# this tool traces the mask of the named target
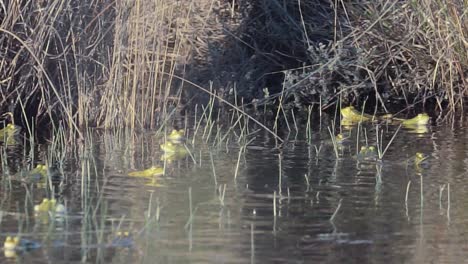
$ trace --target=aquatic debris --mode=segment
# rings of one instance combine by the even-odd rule
[[[356,123],[361,122],[374,120],[375,119],[374,116],[358,112],[353,106],[347,106],[349,107],[342,108],[340,112],[344,121],[350,123]]]
[[[168,138],[171,142],[176,143],[183,143],[185,139],[184,135],[185,133],[186,132],[182,129],[180,130],[176,130],[174,129],[168,136]]]
[[[136,171],[128,173],[129,176],[142,177],[148,177],[162,175],[164,174],[164,168],[160,167],[153,166],[149,168],[141,171]]]
[[[325,241],[332,242],[334,241],[339,244],[352,244],[350,245],[359,244],[371,244],[375,242],[373,240],[359,239],[353,239],[349,233],[340,233],[335,232],[331,233],[317,234],[317,240],[320,241]]]

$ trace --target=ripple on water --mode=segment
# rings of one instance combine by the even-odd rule
[[[368,126],[358,142],[355,128],[350,132],[349,143],[344,144],[337,159],[327,131],[317,132],[311,145],[300,139],[278,148],[266,139],[257,138],[241,157],[236,180],[234,176],[237,165],[239,146],[233,146],[229,152],[211,145],[200,145],[193,153],[196,164],[189,158],[167,163],[167,174],[151,179],[129,177],[127,172],[162,164],[159,142],[150,136],[140,136],[129,150],[115,142],[111,144],[96,139],[96,144],[105,144],[106,153],[97,152],[94,158],[98,167],[86,171],[82,179],[83,168],[67,173],[74,183],[65,194],[58,196],[67,206],[67,219],[63,222],[39,222],[27,208],[51,194],[38,187],[33,188],[14,182],[11,191],[5,192],[5,180],[2,186],[2,217],[0,239],[20,231],[29,239],[43,242],[43,249],[25,253],[21,260],[42,263],[46,261],[62,261],[65,254],[69,262],[94,261],[100,258],[105,262],[125,263],[149,260],[156,263],[276,263],[369,263],[461,263],[468,257],[466,228],[468,216],[465,202],[468,197],[466,185],[466,170],[468,166],[468,145],[464,144],[468,135],[466,128],[432,127],[430,133],[416,134],[405,129],[400,130],[385,154],[381,163],[356,161],[356,149],[363,145],[376,145],[375,126]],[[128,230],[135,242],[132,249],[103,247],[106,243],[115,239],[116,230]],[[408,161],[417,151],[429,155],[428,166],[416,168]],[[383,132],[384,147],[390,140],[397,127],[390,127]],[[322,146],[318,155],[313,145]]]

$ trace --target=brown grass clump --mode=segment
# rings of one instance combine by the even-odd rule
[[[0,6],[0,113],[13,112],[16,120],[40,125],[52,120],[63,120],[73,128],[89,125],[108,128],[127,126],[133,128],[153,127],[166,121],[168,115],[179,112],[182,98],[190,100],[201,93],[192,83],[215,89],[219,96],[233,100],[235,96],[242,97],[247,102],[303,108],[315,104],[324,108],[337,102],[352,103],[372,102],[385,109],[390,105],[403,103],[408,106],[429,101],[441,109],[461,109],[467,94],[467,42],[466,5],[463,0],[433,1],[325,1],[315,0],[293,1],[265,0],[215,1],[157,1],[153,0],[121,1],[97,0],[99,1],[11,1]]]
[[[103,52],[107,46],[106,41],[106,33],[101,29],[111,27],[112,10],[105,1],[8,1],[1,5],[0,14],[0,113],[8,112],[14,113],[16,122],[31,125],[33,121],[36,127],[53,119],[63,119],[72,127],[77,128],[76,110],[78,110],[77,99],[81,91],[94,85],[105,70],[97,64],[89,62],[102,61],[105,56]]]
[[[195,5],[158,1],[57,1],[30,1],[22,2],[14,1],[1,7],[2,22],[0,36],[0,114],[9,111],[14,113],[17,121],[38,123],[53,120],[64,120],[71,126],[77,128],[84,125],[92,125],[105,127],[128,126],[153,126],[156,119],[155,111],[168,112],[166,108],[169,102],[178,101],[177,93],[171,98],[172,76],[178,68],[183,68],[184,57],[188,56],[188,49],[187,27]]]
[[[468,44],[466,40],[467,32],[466,15],[466,4],[461,0],[454,0],[446,2],[430,1],[337,1],[328,15],[336,15],[326,21],[335,21],[333,30],[328,27],[328,39],[308,37],[303,39],[304,46],[308,46],[305,58],[307,64],[302,67],[283,71],[284,79],[282,90],[259,102],[266,103],[283,95],[284,101],[302,109],[311,104],[320,105],[324,108],[337,101],[362,104],[366,100],[376,103],[386,110],[387,106],[404,105],[411,107],[417,104],[425,104],[428,100],[441,110],[447,108],[451,110],[463,108],[464,99],[467,95],[467,81],[468,61],[466,52]],[[291,11],[289,16],[297,19],[287,28],[294,28],[300,18]],[[303,36],[311,36],[316,28],[306,28],[303,32]],[[315,16],[314,12],[303,12],[303,20],[307,22],[308,16]],[[278,9],[286,12],[298,4],[289,3],[286,8]],[[317,1],[302,1],[303,5],[318,5]],[[273,22],[272,28],[277,28]]]
[[[464,98],[467,94],[468,57],[466,52],[468,45],[466,38],[468,31],[466,20],[466,4],[461,0],[449,1],[376,1],[360,7],[351,5],[347,10],[356,22],[351,23],[353,30],[350,36],[351,44],[362,47],[369,60],[367,69],[373,73],[368,75],[374,78],[377,84],[382,83],[383,91],[376,96],[391,98],[402,97],[408,105],[432,99],[442,109],[445,101],[451,110],[463,107]]]

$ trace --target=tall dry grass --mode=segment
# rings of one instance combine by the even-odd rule
[[[467,3],[463,0],[431,1],[346,1],[338,0],[325,3],[318,1],[293,1],[280,5],[280,1],[254,1],[263,5],[256,10],[267,10],[262,16],[255,16],[270,18],[262,31],[275,30],[273,35],[251,45],[260,47],[263,42],[276,43],[273,36],[281,36],[280,30],[284,30],[284,35],[290,35],[291,46],[295,49],[281,53],[295,60],[297,64],[291,63],[289,68],[281,71],[283,78],[281,83],[270,87],[270,96],[263,98],[258,94],[259,104],[284,104],[305,110],[310,105],[318,105],[324,109],[337,102],[362,105],[367,101],[367,106],[377,106],[385,111],[389,108],[397,109],[428,105],[439,110],[450,110],[463,109],[466,96],[468,66],[466,37],[468,33],[467,20]],[[324,19],[321,23],[314,22],[318,11]],[[272,54],[279,49],[275,47],[262,53]],[[298,30],[302,26],[302,33]]]
[[[193,13],[191,2],[145,1],[60,1],[34,1],[20,2],[14,1],[3,6],[0,40],[1,57],[0,70],[1,81],[0,100],[0,112],[13,112],[17,121],[38,123],[61,119],[76,128],[86,125],[105,127],[127,126],[134,127],[153,127],[158,120],[158,113],[167,113],[169,104],[176,105],[180,97],[180,91],[173,91],[172,77],[176,71],[183,73],[183,64],[190,48],[187,38],[188,24]]]
[[[219,95],[228,98],[235,96],[245,97],[245,102],[256,101],[261,104],[288,104],[300,108],[315,104],[325,107],[337,102],[352,103],[374,97],[376,103],[384,108],[401,98],[408,107],[421,102],[431,101],[441,109],[462,109],[467,91],[467,45],[466,0],[428,1],[344,1],[340,0],[328,1],[310,0],[302,1],[256,0],[246,1],[162,1],[158,0],[112,1],[108,0],[64,1],[49,1],[3,2],[0,6],[0,112],[13,112],[17,122],[34,122],[36,128],[51,121],[63,120],[76,130],[81,126],[150,128],[163,123],[181,104],[182,92],[193,86],[191,82],[207,87],[210,81]]]
[[[385,82],[387,97],[403,96],[408,105],[433,99],[440,110],[447,107],[451,110],[463,108],[464,100],[467,95],[467,87],[468,59],[467,55],[468,43],[466,39],[468,32],[468,26],[466,17],[468,13],[468,3],[464,0],[430,1],[369,1],[362,5],[345,5],[346,9],[350,16],[350,26],[352,31],[349,37],[353,46],[361,47],[369,63],[367,68],[376,81]]]
[[[149,126],[154,127],[159,117],[158,113],[166,114],[170,112],[169,105],[176,105],[180,97],[180,91],[171,91],[175,88],[172,77],[175,73],[180,74],[183,62],[188,55],[187,39],[184,35],[187,30],[191,15],[190,2],[184,7],[177,2],[159,1],[118,2],[115,7],[116,13],[114,28],[112,53],[110,57],[108,78],[100,91],[100,99],[98,109],[97,123],[106,127],[122,126],[141,127]],[[88,103],[84,100],[79,104],[84,114],[83,119],[88,118],[86,117]]]

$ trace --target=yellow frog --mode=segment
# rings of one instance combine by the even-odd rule
[[[5,257],[10,258],[17,257],[17,252],[22,252],[37,249],[41,247],[41,243],[36,241],[21,238],[18,236],[13,237],[9,236],[7,236],[6,241],[5,239],[3,250],[4,248],[4,253]]]
[[[164,173],[164,168],[160,167],[153,166],[149,168],[141,171],[136,171],[128,173],[129,176],[142,177],[150,177],[154,176],[163,175]]]
[[[7,236],[7,237],[4,243],[4,249],[7,250],[14,250],[18,247],[20,240],[20,238],[16,236],[16,237]]]
[[[32,180],[38,180],[47,178],[47,166],[42,164],[38,164],[34,169],[29,172],[27,176]]]
[[[13,124],[8,124],[7,126],[2,129],[0,129],[0,142],[4,142],[9,145],[16,144],[16,140],[13,137],[19,133],[21,129],[20,127]]]
[[[423,162],[427,160],[428,156],[420,152],[418,152],[415,154],[414,161],[415,166],[419,167]]]
[[[185,131],[183,129],[179,130],[175,130],[175,129],[168,135],[168,139],[173,143],[181,143],[185,140],[184,133],[185,135]]]
[[[430,118],[428,114],[426,113],[421,113],[416,116],[416,117],[409,119],[400,119],[398,120],[402,121],[402,125],[411,127],[412,126],[425,126],[429,124]]]
[[[362,146],[357,156],[357,159],[361,161],[376,161],[378,156],[377,153],[377,152],[374,146],[368,146],[370,147],[364,146]]]
[[[165,153],[161,156],[161,160],[170,163],[174,161],[180,160],[186,157],[187,153],[188,155],[187,151],[183,151],[185,152],[169,152]]]
[[[187,153],[187,151],[186,147],[182,144],[175,144],[171,142],[167,142],[160,145],[161,149],[166,153]]]
[[[342,108],[340,112],[343,118],[343,120],[346,120],[346,122],[352,122],[354,123],[367,121],[371,121],[375,119],[374,116],[362,113],[358,111],[352,106],[347,106],[349,107]]]
[[[344,142],[345,138],[343,135],[343,134],[340,133],[336,135],[335,138],[335,142],[338,144],[342,144]]]
[[[338,133],[335,137],[335,141],[338,145],[343,144],[349,141],[350,138],[349,134],[348,136],[343,135],[342,133]]]
[[[35,205],[34,207],[34,211],[37,213],[41,213],[48,212],[50,211],[55,212],[56,208],[56,200],[54,199],[50,199],[44,198],[42,202],[39,205]]]

